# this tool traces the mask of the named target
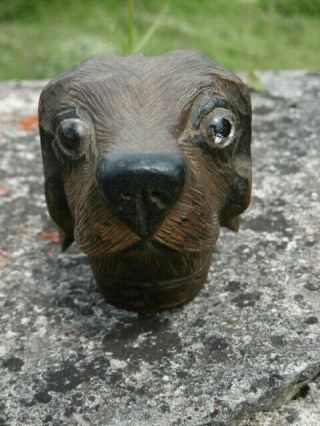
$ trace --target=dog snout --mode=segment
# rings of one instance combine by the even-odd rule
[[[186,162],[180,153],[112,153],[102,159],[98,166],[96,174],[98,185],[107,203],[119,219],[142,238],[151,237],[176,203],[183,190],[186,174]]]

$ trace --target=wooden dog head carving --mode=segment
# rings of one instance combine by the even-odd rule
[[[89,257],[96,279],[110,302],[117,306],[140,311],[156,311],[180,305],[192,299],[203,285],[209,268],[212,251],[218,238],[220,225],[236,231],[239,226],[239,215],[249,206],[251,190],[251,105],[247,88],[236,76],[198,54],[186,51],[179,51],[156,57],[95,57],[86,61],[52,81],[43,89],[39,104],[40,133],[45,177],[45,192],[49,213],[61,231],[63,250],[75,240]]]

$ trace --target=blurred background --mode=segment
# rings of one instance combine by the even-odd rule
[[[244,71],[290,69],[305,69],[320,71],[320,0],[138,0],[0,0],[0,80],[15,79],[47,79],[90,56],[99,54],[114,55],[136,54],[142,52],[146,55],[157,55],[173,49],[191,49],[200,51],[233,71]]]

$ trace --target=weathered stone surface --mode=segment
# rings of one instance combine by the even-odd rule
[[[320,76],[301,72],[293,73],[264,73],[260,76],[266,92],[253,94],[254,114],[254,182],[252,207],[244,216],[240,234],[223,231],[213,258],[212,270],[205,288],[194,301],[182,309],[155,315],[139,315],[118,310],[106,304],[97,291],[86,259],[75,247],[65,254],[60,253],[54,226],[49,220],[44,202],[42,173],[37,132],[34,126],[37,100],[42,83],[0,84],[0,91],[0,334],[0,424],[7,425],[108,425],[112,426],[147,425],[320,425],[320,386],[318,376],[320,372],[320,185],[319,110]]]

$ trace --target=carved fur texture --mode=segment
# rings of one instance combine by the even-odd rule
[[[40,134],[45,178],[45,192],[49,213],[61,231],[63,250],[74,240],[89,257],[96,279],[109,301],[117,306],[140,311],[157,311],[181,305],[194,297],[203,285],[209,268],[212,252],[218,238],[221,225],[236,231],[239,226],[239,215],[249,206],[251,190],[251,105],[247,88],[238,77],[197,53],[186,51],[178,51],[157,57],[93,57],[53,80],[43,89],[39,103]],[[97,167],[113,155],[130,156],[144,154],[176,156],[183,159],[186,171],[183,189],[177,201],[165,211],[165,215],[151,236],[143,237],[119,218],[113,207],[103,195],[97,177]],[[153,201],[161,208],[159,198],[155,197]]]

